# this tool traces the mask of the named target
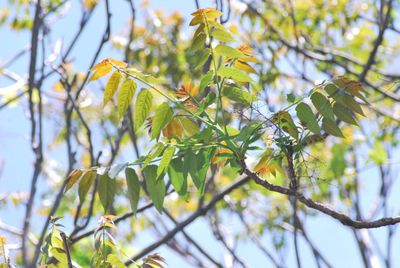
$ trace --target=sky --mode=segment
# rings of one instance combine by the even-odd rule
[[[3,192],[27,191],[31,179],[33,156],[30,148],[28,135],[30,130],[29,121],[27,117],[27,100],[23,99],[17,106],[11,106],[0,110],[0,160],[3,166],[0,176],[0,197]],[[356,248],[351,230],[327,216],[319,214],[317,217],[307,219],[307,226],[311,239],[327,257],[334,267],[362,267],[361,261]],[[97,9],[91,23],[85,31],[73,52],[77,56],[74,60],[77,68],[83,71],[88,69],[88,63],[92,52],[97,46],[105,27],[103,19],[105,7],[101,4]],[[26,47],[30,38],[26,31],[16,33],[5,27],[0,27],[0,65],[11,57],[18,49]],[[187,232],[191,234],[197,241],[211,252],[216,257],[222,256],[223,252],[222,247],[212,239],[212,234],[203,219],[187,227]],[[54,25],[53,32],[54,40],[59,39],[68,44],[75,28],[70,26],[79,23],[77,1],[73,1],[70,13]],[[155,9],[161,9],[171,12],[177,10],[187,17],[195,10],[194,1],[185,0],[177,1],[149,0],[150,6]],[[111,0],[112,22],[112,31],[118,33],[126,27],[129,14],[129,10],[125,1]],[[238,246],[239,256],[246,260],[250,267],[270,267],[271,265],[265,257],[255,248],[248,243],[243,243]],[[0,221],[17,226],[21,226],[24,210],[11,206],[0,210]],[[363,189],[367,194],[363,196],[375,197],[376,182],[373,178],[377,173],[377,169],[369,169],[361,174]],[[167,260],[169,267],[190,267],[184,263],[172,252],[165,247],[156,250]],[[307,245],[300,238],[300,247],[302,251],[302,259],[304,267],[315,267],[314,260]],[[10,69],[15,73],[26,75],[28,58],[24,56],[14,63]],[[149,233],[140,234],[135,247],[139,248],[148,244],[155,238]],[[109,57],[121,57],[115,50],[107,48],[103,52],[99,59]],[[225,215],[224,221],[228,227],[237,228],[238,220]],[[45,124],[45,140],[49,140],[55,132],[51,124]],[[295,267],[295,260],[290,242],[287,267]],[[385,228],[371,231],[380,243],[386,232]],[[400,252],[400,239],[398,235],[393,242],[395,246],[393,252]],[[0,77],[0,95],[3,87],[10,85],[10,81]],[[372,200],[367,198],[361,201],[363,209],[368,209]],[[64,154],[59,153],[50,155],[65,164]],[[272,248],[272,243],[268,235],[262,239],[267,248]],[[138,6],[138,23],[142,22],[144,14]],[[400,266],[400,254],[394,254],[394,263]],[[399,197],[394,192],[391,197],[393,201],[400,201]],[[201,1],[202,7],[210,6],[211,1]],[[8,4],[3,0],[0,4],[0,8]],[[399,189],[400,185],[398,183],[392,189]],[[39,221],[34,223],[36,227],[41,226]],[[392,211],[391,215],[399,212]]]

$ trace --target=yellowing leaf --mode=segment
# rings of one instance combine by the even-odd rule
[[[234,67],[236,67],[238,69],[243,71],[247,73],[252,73],[256,74],[257,73],[255,69],[247,63],[241,60],[237,60],[236,62],[235,60]]]
[[[69,190],[79,179],[83,173],[83,170],[79,169],[73,169],[68,176],[67,180],[66,189],[65,187],[65,192]]]
[[[118,108],[119,116],[122,117],[127,109],[128,109],[130,102],[131,102],[135,92],[137,85],[135,81],[130,79],[126,79],[121,86],[120,91],[118,97]]]
[[[103,100],[103,105],[106,105],[112,98],[117,90],[119,86],[122,75],[121,74],[119,71],[115,71],[111,76],[108,81],[106,85]]]
[[[152,105],[153,97],[149,90],[143,88],[139,93],[137,97],[135,105],[134,118],[134,124],[135,130],[138,130],[142,125],[148,116]]]
[[[105,65],[97,68],[89,80],[89,82],[94,81],[102,77],[107,75],[112,69],[112,65],[108,64]]]
[[[191,14],[194,17],[189,24],[191,26],[196,25],[201,23],[205,20],[210,20],[210,21],[214,20],[219,17],[223,15],[222,14],[220,11],[213,8],[206,8],[204,9],[199,9]]]
[[[89,171],[85,171],[79,183],[78,189],[79,199],[82,204],[86,196],[96,177],[96,172],[95,172],[92,170],[87,170]]]
[[[291,136],[296,139],[298,139],[298,131],[296,126],[290,114],[287,111],[283,111],[278,113],[273,117],[272,121]]]
[[[162,130],[163,136],[169,139],[175,138],[179,138],[183,136],[184,130],[182,124],[182,123],[179,119],[175,118],[168,123],[168,125]]]
[[[182,84],[176,91],[176,94],[178,98],[182,98],[193,97],[197,95],[199,91],[199,89],[197,86],[193,86],[190,82]]]

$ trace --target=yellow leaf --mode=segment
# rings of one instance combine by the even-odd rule
[[[84,172],[80,169],[73,169],[68,176],[67,180],[67,184],[65,190],[65,192],[69,190],[79,179],[83,173]]]
[[[236,62],[235,60],[234,66],[239,69],[248,73],[257,73],[256,70],[247,63],[243,61],[239,60],[237,60]]]
[[[191,26],[199,24],[203,22],[203,20],[207,20],[211,21],[214,20],[219,17],[222,16],[222,12],[213,8],[206,8],[204,9],[199,9],[191,14],[194,17],[191,21],[189,25]]]
[[[173,118],[169,123],[162,131],[162,132],[164,136],[165,137],[169,139],[182,137],[184,132],[184,130],[181,122],[179,119]]]
[[[95,71],[89,80],[89,82],[94,81],[102,77],[107,75],[112,69],[112,65],[110,64],[104,64],[106,65],[102,65],[102,66],[95,69],[94,69]]]
[[[117,90],[119,86],[122,75],[121,74],[119,71],[115,71],[111,76],[108,81],[105,88],[103,100],[103,105],[105,105],[110,101]]]

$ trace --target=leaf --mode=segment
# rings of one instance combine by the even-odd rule
[[[65,249],[59,248],[54,247],[50,249],[50,251],[53,256],[56,260],[60,262],[61,266],[62,264],[67,265],[68,261],[66,254],[64,250]]]
[[[185,135],[189,137],[194,135],[198,133],[199,133],[200,129],[198,124],[195,122],[186,117],[182,117],[181,119],[180,117],[180,121],[183,127],[184,133]]]
[[[203,91],[209,84],[212,81],[214,73],[212,72],[214,71],[210,71],[206,73],[202,78],[200,82],[199,91]]]
[[[79,169],[75,169],[71,171],[67,178],[67,182],[64,193],[65,192],[67,192],[81,177],[83,173],[83,170]]]
[[[213,8],[207,8],[203,9],[199,9],[192,13],[191,15],[195,17],[190,21],[189,25],[192,26],[202,23],[204,20],[208,20],[210,21],[214,20],[222,15],[222,12]]]
[[[101,175],[99,176],[98,191],[99,198],[102,205],[106,213],[107,212],[108,212],[111,207],[113,203],[115,194],[116,180],[109,177],[107,172],[106,174]]]
[[[135,81],[130,79],[127,79],[122,83],[118,97],[118,112],[120,117],[122,117],[127,109],[128,109],[129,105],[131,102],[135,92],[137,85]]]
[[[168,146],[165,150],[163,154],[163,156],[158,167],[157,172],[157,177],[159,177],[168,167],[170,163],[175,152],[175,147],[173,146]]]
[[[196,51],[203,47],[206,41],[206,34],[202,33],[200,33],[194,38],[192,43],[191,45],[191,49],[192,51]]]
[[[107,257],[107,263],[111,265],[110,267],[117,268],[124,268],[127,266],[114,254],[108,254]]]
[[[150,162],[161,154],[164,148],[164,144],[160,142],[157,142],[152,148],[146,157],[143,164],[143,167],[146,167]]]
[[[321,93],[317,91],[311,95],[311,99],[313,104],[318,111],[323,117],[328,118],[332,120],[334,120],[334,115],[333,110],[330,103],[326,97]]]
[[[152,104],[153,98],[152,94],[146,89],[143,88],[139,93],[137,97],[135,105],[134,118],[134,126],[135,130],[138,130],[143,124],[148,116],[149,115]]]
[[[218,55],[230,58],[240,58],[244,56],[240,51],[236,49],[229,46],[220,44],[215,47],[214,52],[217,56]]]
[[[257,72],[254,68],[247,63],[241,60],[236,60],[234,63],[234,67],[247,73],[252,73],[256,74]]]
[[[231,78],[236,81],[239,82],[250,82],[254,81],[250,78],[251,77],[242,71],[232,67],[227,67],[223,66],[218,70],[218,74],[222,76],[222,77]]]
[[[369,151],[369,154],[368,154],[372,161],[377,165],[382,165],[386,163],[387,161],[388,156],[385,148],[381,142],[377,140],[378,141],[375,141],[373,149]]]
[[[180,119],[176,118],[173,118],[163,130],[162,129],[163,136],[169,139],[175,138],[179,138],[183,136],[184,132],[183,126]]]
[[[119,71],[115,71],[111,76],[108,81],[105,88],[103,99],[103,106],[104,106],[111,100],[118,88],[122,77],[121,73]]]
[[[255,96],[244,90],[239,89],[241,88],[230,86],[228,86],[224,88],[222,95],[234,101],[240,102],[246,104],[250,104],[253,102],[258,100],[259,99]]]
[[[274,116],[272,120],[276,124],[282,129],[295,139],[297,140],[298,138],[298,131],[296,126],[289,112],[285,111],[281,111]]]
[[[189,166],[188,170],[191,176],[196,187],[200,192],[200,194],[203,194],[205,189],[205,184],[207,172],[211,162],[215,153],[216,148],[214,147],[210,147],[212,148],[203,149],[198,152],[198,154],[193,154],[194,157],[189,157],[187,160],[186,158],[184,164],[185,166],[188,161]]]
[[[342,144],[334,144],[332,148],[332,157],[329,166],[330,170],[332,170],[334,176],[336,177],[340,177],[344,175],[344,172],[347,165],[346,163],[345,156],[348,147]]]
[[[234,42],[235,40],[231,34],[224,29],[222,28],[216,28],[211,34],[213,37],[222,42]]]
[[[330,134],[334,136],[344,138],[343,134],[339,127],[336,125],[335,121],[330,119],[331,118],[324,117],[322,120],[322,129],[329,134]]]
[[[337,118],[347,123],[352,124],[358,126],[358,122],[355,119],[351,111],[341,104],[337,102],[335,102],[333,106],[333,111]]]
[[[296,106],[296,109],[297,115],[301,122],[312,132],[316,134],[320,134],[320,128],[317,121],[315,116],[310,107],[306,104],[302,102]]]
[[[134,169],[130,168],[126,168],[125,170],[125,174],[127,185],[128,191],[127,193],[128,197],[131,207],[133,213],[136,214],[138,206],[139,199],[140,193],[140,185],[138,177]]]
[[[163,102],[158,108],[152,121],[152,125],[151,136],[152,139],[158,139],[161,131],[171,120],[173,118],[173,114],[172,110],[167,102]]]
[[[340,90],[336,85],[332,83],[328,83],[328,84],[324,86],[324,90],[329,94],[329,96],[333,97],[337,95],[340,91]]]
[[[199,50],[197,54],[196,52],[196,60],[197,64],[195,65],[194,69],[197,70],[203,67],[205,63],[206,63],[210,56],[211,51],[210,48],[206,48],[206,49]]]
[[[125,164],[116,164],[112,165],[109,171],[108,172],[109,177],[113,179],[127,166],[127,163],[123,163]]]
[[[80,201],[80,203],[83,203],[86,196],[96,177],[96,172],[95,172],[91,170],[84,172],[84,173],[79,183],[78,190],[79,197]]]
[[[344,94],[342,98],[343,103],[351,110],[356,113],[361,114],[359,115],[365,116],[365,115],[362,109],[360,104],[351,96],[347,94]]]
[[[185,179],[183,172],[183,163],[182,158],[178,158],[172,160],[168,168],[168,175],[174,188],[177,193],[181,196],[185,195],[187,191],[187,176]]]
[[[106,64],[94,69],[95,71],[91,77],[90,76],[89,82],[97,80],[102,77],[106,76],[108,73],[112,71],[112,65],[108,64]]]
[[[152,201],[153,201],[154,205],[159,212],[161,213],[163,208],[163,204],[165,195],[165,183],[163,178],[157,180],[157,166],[153,165],[149,165],[143,170],[145,175],[145,177],[146,187]]]

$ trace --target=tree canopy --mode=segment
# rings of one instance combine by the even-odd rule
[[[400,221],[397,191],[399,184],[398,147],[400,122],[398,56],[399,31],[397,27],[399,7],[397,1],[304,1],[300,0],[260,1],[225,0],[191,2],[191,12],[176,5],[171,13],[152,6],[150,1],[61,0],[9,1],[0,10],[0,33],[29,36],[28,47],[12,47],[7,59],[1,62],[0,114],[4,113],[11,129],[17,124],[24,124],[33,161],[29,170],[22,171],[23,193],[12,183],[14,168],[4,173],[1,183],[12,185],[0,195],[0,217],[0,256],[3,267],[157,267],[186,265],[190,267],[253,267],[257,265],[276,267],[340,267],[345,262],[333,252],[345,247],[357,256],[355,263],[363,267],[396,267],[400,259],[394,252],[400,250],[396,227]],[[6,147],[1,156],[6,164],[20,157],[17,169],[28,165],[27,156]],[[352,239],[351,246],[335,240],[337,234],[323,231],[329,224]],[[14,223],[6,213],[16,207],[21,212],[22,224]],[[160,248],[168,248],[182,259],[175,264]],[[194,225],[208,235],[204,238],[190,228]],[[322,236],[334,242],[327,247],[322,241]]]

